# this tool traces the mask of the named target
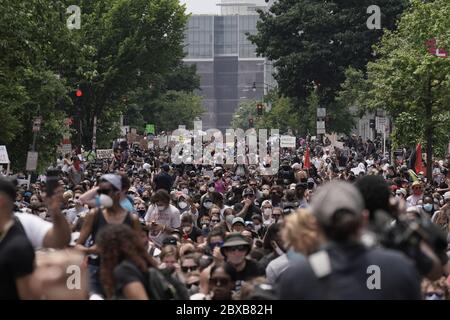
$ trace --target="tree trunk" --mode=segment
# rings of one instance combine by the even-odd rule
[[[426,107],[425,105],[426,111],[426,127],[425,131],[427,144],[426,152],[427,156],[426,166],[427,170],[427,174],[426,172],[428,182],[432,181],[432,149],[433,131],[432,110],[432,106],[433,102],[431,88],[431,78],[429,78],[427,85],[427,94]]]

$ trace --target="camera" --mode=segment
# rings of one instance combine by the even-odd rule
[[[388,213],[378,210],[375,214],[375,224],[376,230],[380,243],[385,247],[401,251],[415,261],[416,266],[420,273],[424,275],[429,272],[432,263],[427,255],[423,253],[420,246],[422,241],[426,243],[440,260],[443,266],[447,263],[448,257],[446,253],[447,247],[447,238],[443,231],[433,223],[427,217],[421,217],[414,220],[402,217],[396,219],[395,223],[391,223],[391,217]]]

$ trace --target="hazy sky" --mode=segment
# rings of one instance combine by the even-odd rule
[[[215,5],[221,1],[219,0],[179,0],[181,4],[186,4],[187,6],[187,13],[202,14],[219,14],[220,12],[220,7],[219,7]]]

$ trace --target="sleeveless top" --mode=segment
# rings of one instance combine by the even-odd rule
[[[109,224],[104,217],[102,209],[99,208],[96,215],[95,219],[93,223],[92,231],[90,237],[88,241],[88,246],[90,247],[94,245],[96,240],[96,237],[99,231],[105,226]],[[100,260],[98,256],[98,255],[91,254],[88,259],[88,263],[92,265],[98,265],[100,264]],[[133,227],[133,223],[130,212],[127,212],[126,216],[123,222],[122,223],[131,226],[129,227]]]

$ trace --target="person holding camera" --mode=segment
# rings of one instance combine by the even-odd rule
[[[368,299],[421,299],[420,282],[420,277],[413,263],[400,252],[381,248],[369,248],[362,244],[361,235],[368,218],[368,212],[364,207],[364,201],[358,190],[352,185],[346,182],[337,181],[328,183],[319,189],[313,199],[311,209],[317,220],[318,226],[325,238],[325,243],[320,250],[312,254],[305,260],[293,263],[281,275],[276,283],[277,296],[281,299],[331,299],[335,300]]]

